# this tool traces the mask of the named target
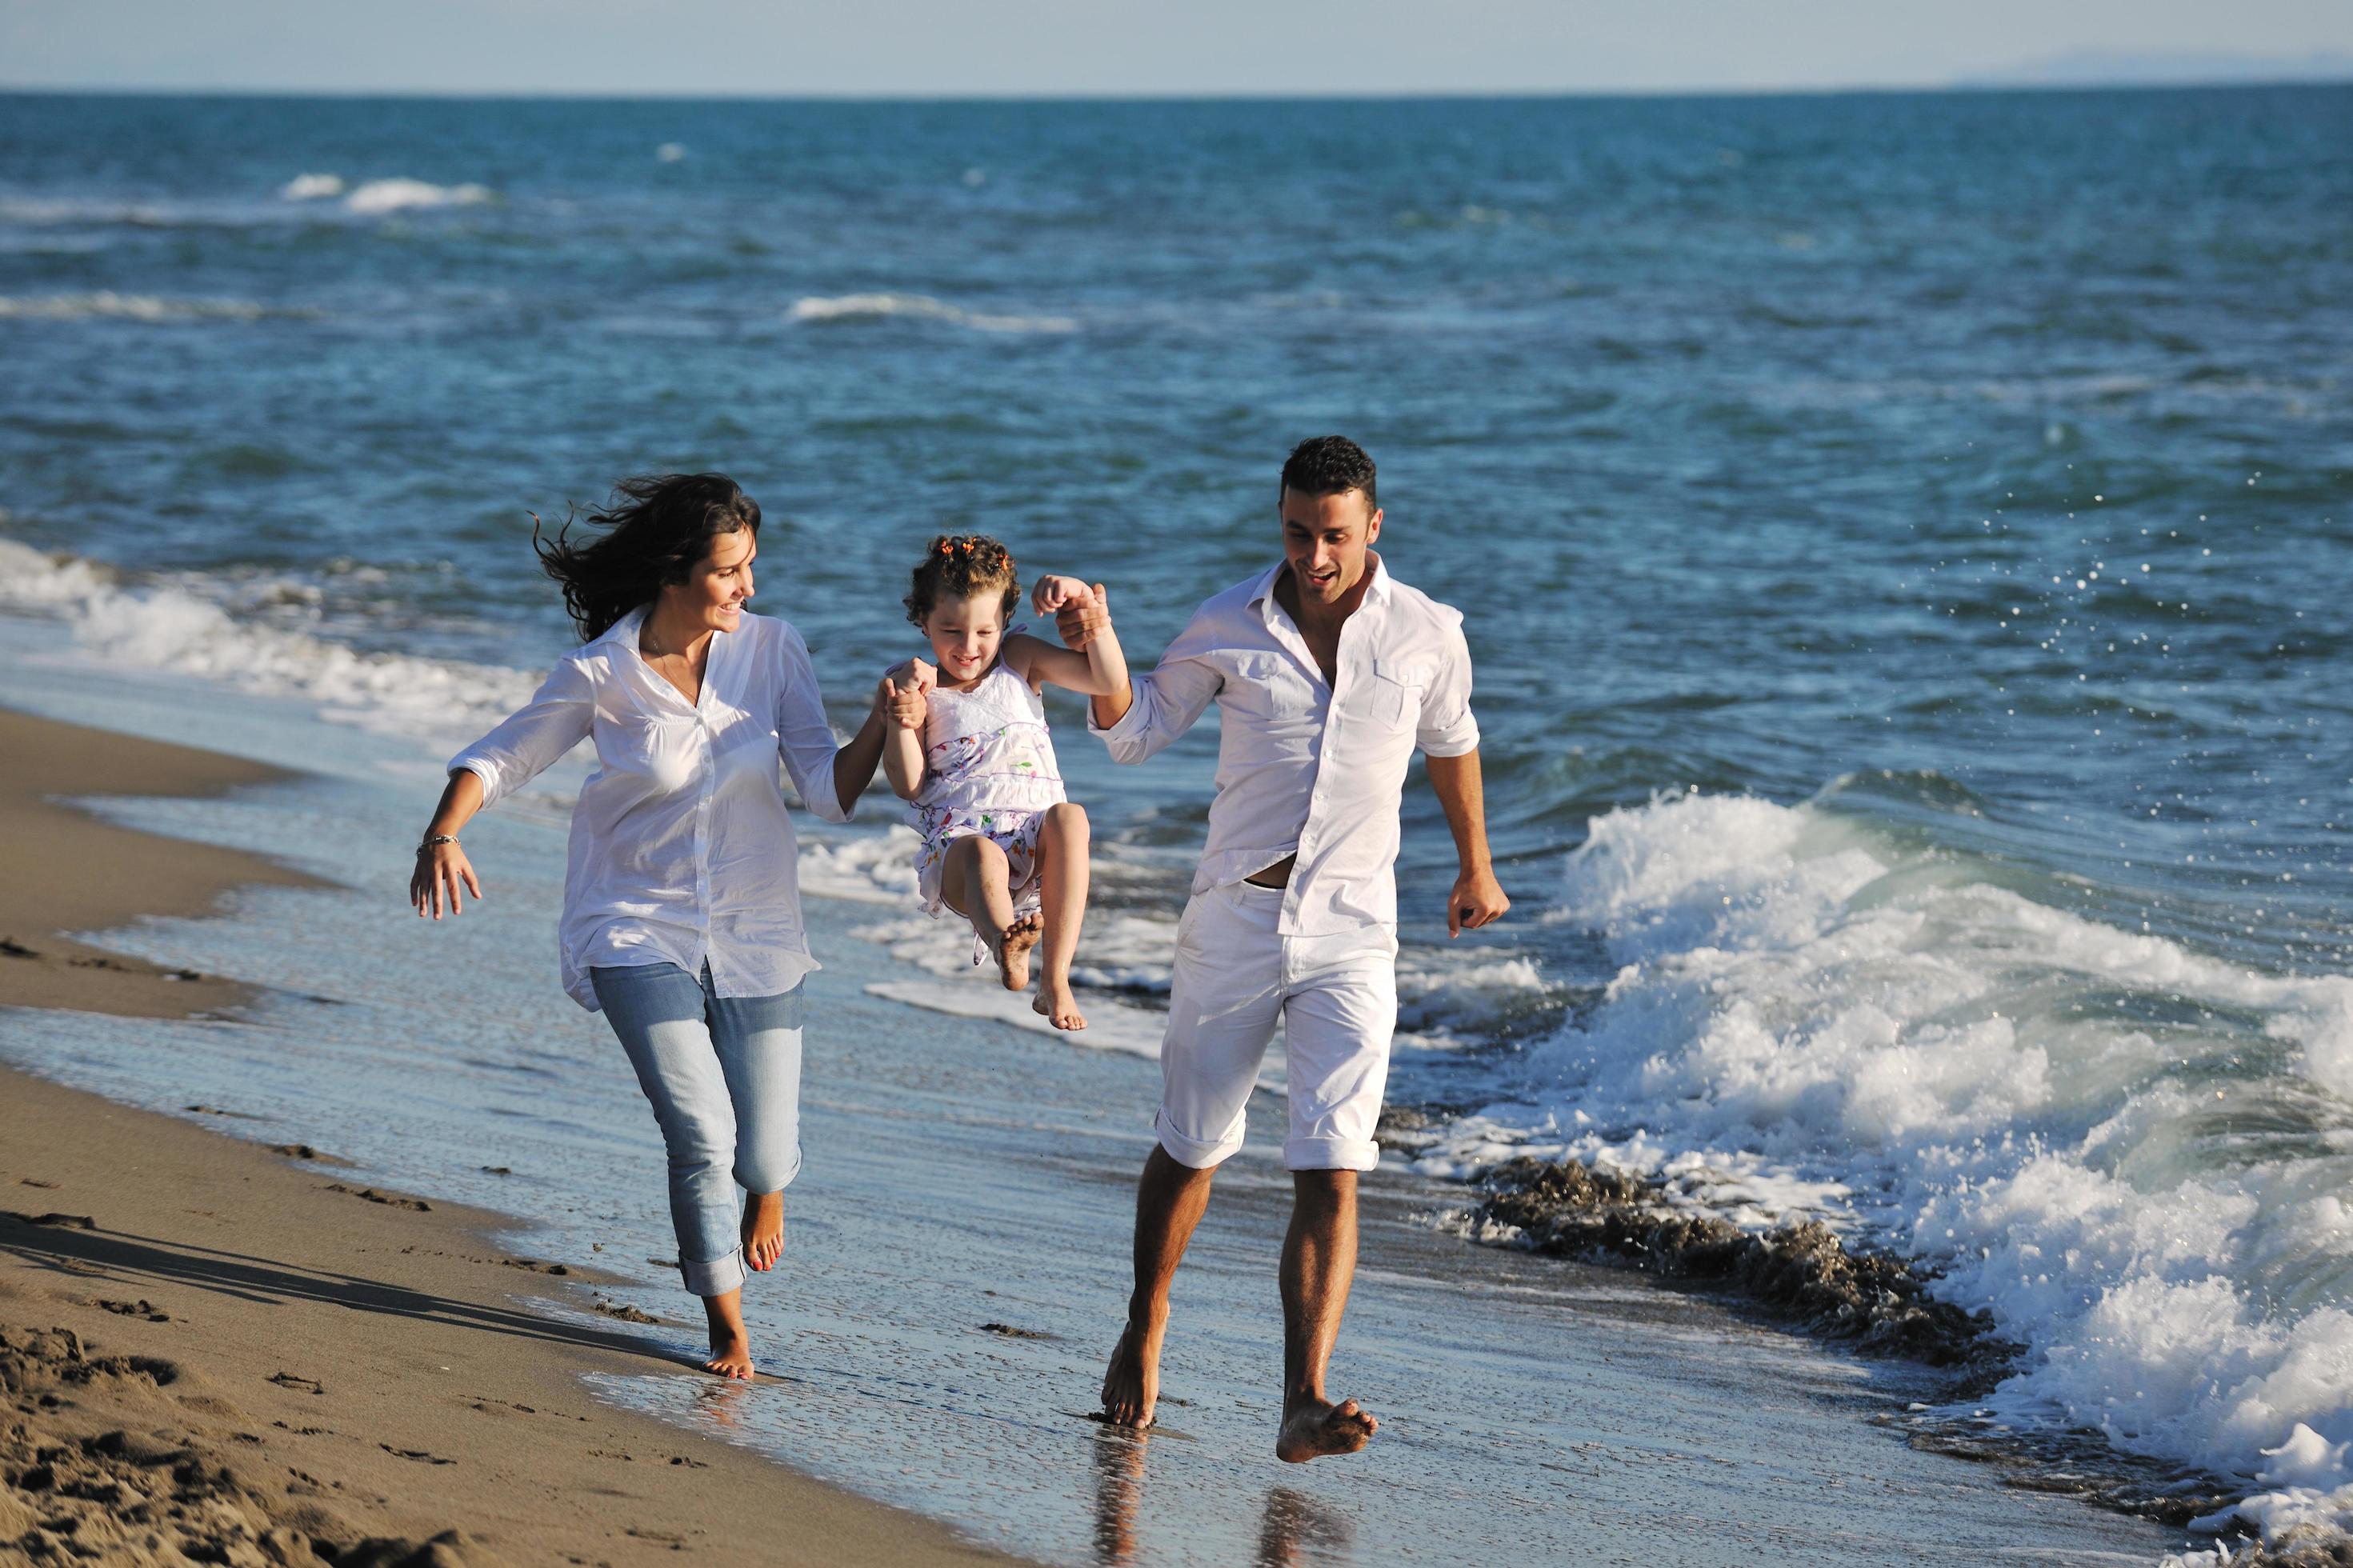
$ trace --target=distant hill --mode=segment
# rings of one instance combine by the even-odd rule
[[[2353,81],[2353,54],[2329,49],[2289,56],[2133,53],[2075,51],[1956,79],[1955,87],[2112,87]]]

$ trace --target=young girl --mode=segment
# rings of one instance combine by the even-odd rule
[[[886,740],[883,766],[895,792],[916,806],[919,888],[928,910],[936,917],[944,904],[965,917],[998,964],[1006,989],[1018,991],[1029,984],[1030,950],[1043,941],[1043,973],[1034,1009],[1060,1029],[1085,1028],[1068,976],[1084,911],[1089,875],[1087,815],[1065,797],[1038,691],[1045,681],[1090,696],[1115,694],[1127,678],[1116,638],[1099,633],[1082,652],[1055,647],[1005,625],[1021,593],[1013,557],[1000,542],[982,535],[959,535],[934,538],[904,598],[910,621],[925,631],[938,663],[922,720],[902,708]]]

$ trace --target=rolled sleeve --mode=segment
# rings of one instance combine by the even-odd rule
[[[1465,755],[1478,747],[1481,735],[1471,708],[1472,668],[1467,643],[1458,624],[1446,631],[1447,653],[1438,674],[1425,696],[1417,730],[1417,744],[1425,755],[1443,758]]]
[[[1149,674],[1131,678],[1132,702],[1127,711],[1113,724],[1105,728],[1095,723],[1091,702],[1088,713],[1088,731],[1103,739],[1115,762],[1133,764],[1145,761],[1183,735],[1197,721],[1223,687],[1223,675],[1206,654],[1207,637],[1198,616]]]
[[[786,667],[781,680],[776,718],[780,754],[804,805],[821,820],[839,824],[852,820],[853,810],[840,799],[833,768],[840,747],[825,716],[812,662],[804,640],[796,630],[786,627],[786,640],[781,655]]]
[[[482,781],[484,808],[514,793],[564,756],[591,731],[595,698],[591,679],[575,658],[561,659],[527,704],[477,741],[461,750],[448,764],[448,773],[472,772]]]

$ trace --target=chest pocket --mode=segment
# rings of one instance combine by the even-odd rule
[[[1350,717],[1365,721],[1385,731],[1410,730],[1418,725],[1424,697],[1432,674],[1427,662],[1404,662],[1377,658],[1369,675],[1355,683],[1345,706]]]
[[[1291,658],[1282,653],[1252,651],[1232,655],[1231,673],[1219,700],[1221,707],[1235,707],[1243,716],[1261,721],[1301,721],[1314,717],[1317,704],[1316,689]]]

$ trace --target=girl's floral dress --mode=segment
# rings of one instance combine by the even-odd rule
[[[925,773],[913,802],[913,824],[922,840],[916,858],[920,894],[929,913],[941,915],[940,878],[948,848],[958,839],[975,834],[986,836],[1006,852],[1017,912],[1038,907],[1037,844],[1044,810],[1065,800],[1039,694],[1000,661],[967,692],[935,686],[927,695],[928,713],[923,733]]]

